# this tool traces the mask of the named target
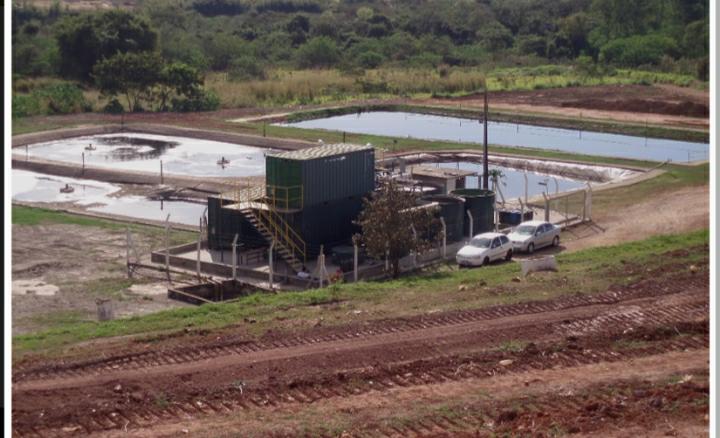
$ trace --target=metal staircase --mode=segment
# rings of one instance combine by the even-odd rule
[[[305,241],[282,216],[283,212],[297,211],[302,208],[302,188],[293,187],[289,188],[254,186],[248,186],[235,190],[230,198],[235,202],[222,207],[238,210],[253,227],[264,237],[268,244],[274,243],[274,248],[283,260],[296,272],[300,272],[306,261],[307,253]],[[289,193],[294,193],[293,198],[289,197]],[[286,196],[278,196],[282,192]],[[273,196],[266,195],[271,192]]]

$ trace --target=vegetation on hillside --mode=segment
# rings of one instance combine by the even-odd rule
[[[13,70],[15,82],[37,77],[53,77],[67,81],[66,86],[84,90],[98,86],[108,72],[97,67],[107,61],[119,66],[136,59],[127,55],[149,53],[158,58],[155,75],[167,66],[176,66],[199,77],[221,73],[224,83],[261,83],[288,77],[283,73],[299,69],[334,69],[360,92],[383,92],[385,80],[368,80],[365,70],[415,70],[431,72],[439,81],[474,68],[474,79],[458,86],[432,90],[444,93],[476,91],[485,73],[500,67],[535,67],[545,64],[569,65],[576,78],[613,76],[618,68],[630,68],[678,74],[706,81],[709,69],[709,5],[707,0],[641,0],[634,2],[611,0],[343,0],[138,0],[135,9],[91,12],[70,11],[57,4],[42,10],[20,1],[12,6]],[[158,81],[138,90],[140,98],[123,104],[126,110],[180,110],[213,109],[220,101],[198,87],[195,94],[174,93],[184,100],[175,106],[157,99]],[[43,91],[36,95],[16,88],[18,115],[88,110],[88,105],[68,105],[49,109]],[[109,102],[122,92],[105,89],[103,96]],[[254,98],[238,104],[256,104],[264,99]],[[293,99],[275,99],[292,104]]]

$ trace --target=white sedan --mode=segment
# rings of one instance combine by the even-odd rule
[[[542,221],[527,221],[518,225],[514,231],[507,236],[512,242],[512,247],[514,251],[518,252],[522,251],[531,254],[537,249],[548,245],[558,246],[560,242],[560,228],[551,223]]]
[[[493,261],[502,259],[511,260],[513,251],[511,242],[506,235],[499,233],[485,233],[474,236],[468,245],[461,248],[456,255],[456,260],[459,265],[464,266],[482,266],[488,264]]]

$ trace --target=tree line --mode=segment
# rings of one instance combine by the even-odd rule
[[[65,10],[57,2],[47,10],[20,3],[12,3],[13,73],[17,77],[53,76],[97,86],[110,97],[121,96],[130,109],[184,109],[210,107],[215,100],[202,89],[202,74],[211,71],[226,71],[231,80],[263,79],[270,68],[337,68],[349,72],[386,66],[418,67],[475,66],[491,63],[555,62],[632,67],[674,69],[707,81],[709,44],[709,3],[705,0],[426,0],[177,0],[138,0],[134,9],[99,12],[80,12]],[[120,82],[101,77],[110,72],[119,72],[125,63],[140,77],[154,79],[150,82],[126,77]]]

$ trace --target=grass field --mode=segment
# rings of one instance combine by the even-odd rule
[[[502,91],[531,90],[574,86],[637,84],[668,84],[706,88],[706,84],[697,82],[692,76],[668,73],[621,69],[603,75],[589,76],[580,73],[570,66],[558,65],[546,65],[537,67],[511,68],[502,68],[489,71],[479,68],[408,69],[384,68],[348,74],[335,70],[277,70],[270,72],[267,79],[248,81],[230,81],[226,73],[213,73],[206,77],[205,87],[216,91],[224,108],[245,107],[275,107],[287,105],[299,105],[339,103],[360,99],[418,98],[458,96],[482,90],[486,77],[489,91]]]
[[[13,225],[24,225],[31,226],[38,225],[69,224],[90,227],[94,227],[118,231],[130,228],[131,232],[155,237],[164,236],[163,227],[146,225],[130,224],[122,222],[96,218],[61,212],[40,208],[13,205],[11,211],[11,220]],[[170,239],[171,245],[175,245],[195,241],[197,238],[197,234],[185,231],[177,230],[171,230]]]
[[[277,294],[257,293],[231,303],[204,305],[200,307],[164,311],[149,315],[105,322],[77,322],[70,317],[51,330],[13,337],[13,349],[16,355],[32,352],[51,352],[78,342],[116,336],[141,334],[145,337],[192,328],[201,329],[218,328],[231,325],[252,335],[259,335],[271,327],[275,330],[296,330],[310,327],[318,322],[329,325],[389,317],[405,316],[435,311],[482,307],[496,304],[548,299],[561,295],[602,291],[611,285],[627,284],[643,277],[649,269],[657,272],[657,279],[663,275],[663,266],[677,261],[662,257],[663,253],[683,248],[691,252],[682,262],[700,262],[707,259],[708,230],[686,234],[661,236],[642,241],[558,255],[560,272],[536,275],[521,280],[519,264],[505,263],[479,269],[458,270],[451,263],[435,270],[390,281],[335,285],[322,289]]]

